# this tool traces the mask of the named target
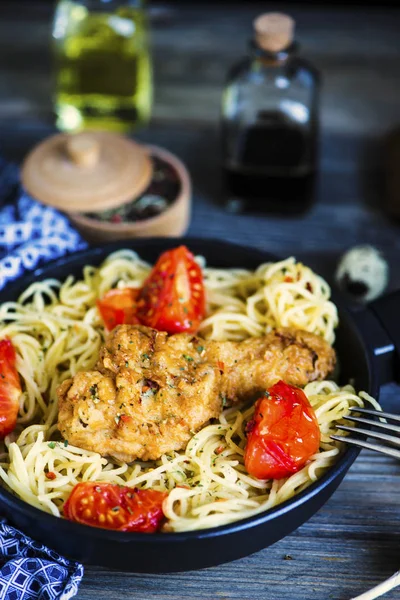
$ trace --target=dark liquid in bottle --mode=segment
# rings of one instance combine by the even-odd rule
[[[224,165],[225,182],[228,194],[227,209],[234,210],[266,211],[281,213],[303,213],[313,201],[315,177],[315,140],[316,136],[298,126],[284,122],[282,117],[272,113],[269,119],[264,118],[243,130],[236,140],[236,154],[235,159]]]

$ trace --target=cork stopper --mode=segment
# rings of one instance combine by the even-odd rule
[[[271,52],[278,52],[288,47],[293,41],[295,22],[291,17],[285,14],[276,12],[274,13],[270,12],[259,16],[253,23],[255,34],[255,40],[257,45],[263,50]]]

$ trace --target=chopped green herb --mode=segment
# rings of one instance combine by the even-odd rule
[[[180,370],[183,371],[186,369],[184,367],[180,367]]]
[[[143,361],[144,360],[149,359],[149,355],[147,353],[143,353],[141,357]]]
[[[49,444],[48,442],[48,447],[52,449],[55,449],[56,445],[56,443],[54,442],[50,442]]]
[[[183,312],[186,314],[188,314],[188,308],[186,306],[183,308]]]
[[[192,362],[194,359],[188,355],[183,354],[182,357],[189,362]]]
[[[129,362],[127,361],[126,360],[125,365],[128,369],[129,365]]]
[[[224,395],[223,397],[220,393],[220,398],[222,402],[222,406],[225,407],[227,405],[228,401],[228,400]]]
[[[204,351],[204,347],[200,345],[197,347],[197,351],[200,353],[202,353]]]
[[[270,394],[267,390],[266,392],[265,390],[264,395],[266,398],[270,398]]]
[[[69,444],[68,440],[64,440],[64,446],[65,448],[68,447]]]
[[[111,511],[115,513],[119,512],[120,508],[119,506],[116,506],[112,508]]]

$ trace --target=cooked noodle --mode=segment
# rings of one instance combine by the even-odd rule
[[[63,283],[53,279],[32,284],[16,302],[6,302],[0,308],[0,337],[10,336],[17,351],[17,366],[23,386],[17,429],[5,439],[0,457],[0,476],[7,487],[25,501],[54,515],[61,516],[63,504],[75,484],[81,481],[105,481],[136,487],[170,491],[163,508],[168,520],[166,528],[176,532],[220,525],[261,512],[290,498],[316,480],[336,461],[342,447],[329,438],[351,406],[362,406],[365,400],[376,402],[364,393],[357,394],[351,386],[339,387],[332,380],[307,384],[305,392],[316,412],[322,435],[320,450],[301,471],[286,479],[275,481],[261,481],[249,475],[244,468],[245,424],[252,415],[253,407],[236,407],[225,410],[217,421],[205,427],[190,440],[185,451],[173,452],[152,463],[135,462],[128,464],[104,458],[98,454],[75,447],[62,440],[57,428],[57,386],[80,370],[92,370],[105,335],[104,328],[96,307],[96,300],[112,287],[140,287],[151,268],[132,251],[124,250],[111,254],[99,268],[85,266],[82,280],[76,281],[71,277]],[[204,268],[209,311],[198,332],[204,337],[222,340],[238,340],[263,334],[278,326],[297,327],[320,335],[332,344],[334,340],[334,330],[338,323],[336,307],[330,300],[330,289],[326,282],[307,267],[291,258],[279,263],[263,264],[255,271]],[[47,478],[47,473],[56,474],[54,479]]]

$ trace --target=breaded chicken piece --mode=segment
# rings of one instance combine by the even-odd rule
[[[120,325],[113,330],[101,350],[95,370],[76,374],[58,387],[59,411],[58,426],[64,438],[74,445],[128,462],[138,458],[144,460],[155,460],[165,453],[184,448],[191,436],[213,418],[218,417],[223,407],[240,401],[254,398],[280,379],[297,386],[303,386],[313,380],[325,378],[335,365],[335,352],[322,338],[304,331],[288,329],[278,329],[263,337],[248,339],[242,342],[227,342],[207,341],[185,333],[172,335],[142,326]]]

